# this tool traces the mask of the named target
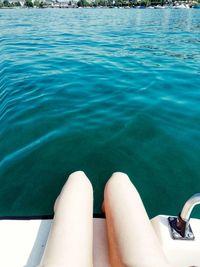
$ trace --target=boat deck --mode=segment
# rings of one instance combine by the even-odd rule
[[[41,220],[37,219],[38,220],[0,220],[0,249],[1,253],[0,260],[0,266],[9,267],[34,267],[39,264],[43,254],[45,246],[51,226],[52,220],[50,219]],[[108,259],[108,246],[106,233],[105,220],[103,219],[95,218],[93,219],[94,225],[94,243],[93,241],[94,250],[93,248],[94,267],[110,267]]]

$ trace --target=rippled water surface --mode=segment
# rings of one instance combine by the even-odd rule
[[[77,9],[64,9],[24,10],[0,10],[0,186],[0,215],[32,215],[51,214],[54,201],[68,175],[75,170],[84,170],[94,185],[95,213],[100,213],[104,185],[113,172],[122,171],[127,173],[140,192],[150,217],[159,214],[177,214],[185,200],[193,193],[200,191],[200,10],[191,10]],[[196,214],[200,215],[200,209],[196,208]]]

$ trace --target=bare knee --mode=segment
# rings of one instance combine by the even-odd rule
[[[81,194],[93,196],[93,190],[92,185],[90,181],[86,175],[83,171],[76,171],[69,176],[60,193],[55,202],[54,207],[54,212],[56,211],[58,206],[62,199],[65,199],[65,195],[66,196],[70,194],[71,196],[72,192],[76,192],[76,194]]]
[[[109,191],[125,183],[126,182],[130,182],[130,180],[127,174],[120,172],[116,172],[112,174],[112,175],[106,184],[105,189],[105,191]]]
[[[88,190],[92,190],[92,186],[90,181],[86,175],[83,171],[77,171],[73,173],[68,177],[67,183],[72,184],[79,184],[84,187],[90,189]]]

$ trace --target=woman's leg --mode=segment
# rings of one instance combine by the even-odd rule
[[[79,171],[70,175],[59,196],[57,199],[54,207],[55,213],[52,226],[40,267],[93,267],[92,258],[93,224],[93,190],[90,182],[84,173]]]
[[[128,176],[122,173],[114,173],[108,182],[105,188],[104,199],[104,208],[106,216],[108,234],[111,266],[115,267],[169,267],[158,240],[149,219],[138,192],[129,179]]]

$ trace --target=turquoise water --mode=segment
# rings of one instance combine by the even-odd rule
[[[0,10],[0,186],[0,215],[32,215],[51,214],[54,201],[68,175],[75,170],[84,170],[93,184],[95,205],[94,212],[100,215],[104,184],[114,171],[126,172],[139,190],[150,217],[160,214],[177,214],[181,208],[184,201],[195,192],[200,192],[200,10],[163,10],[89,9],[64,9],[20,10]],[[200,208],[196,208],[196,215],[200,216]]]

